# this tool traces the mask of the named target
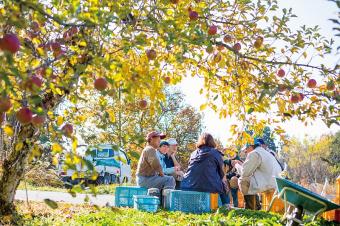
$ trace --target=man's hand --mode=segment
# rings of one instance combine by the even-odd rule
[[[175,171],[175,174],[179,176],[184,176],[184,172],[182,171]]]
[[[175,171],[180,171],[181,167],[178,165],[176,166],[174,166]]]

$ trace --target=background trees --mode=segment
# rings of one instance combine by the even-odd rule
[[[340,172],[339,170],[340,168],[339,161],[340,154],[339,145],[338,145],[340,133],[339,132],[334,135],[325,135],[320,138],[321,139],[311,140],[307,138],[302,142],[301,142],[295,138],[292,138],[288,145],[283,146],[281,153],[289,167],[290,177],[294,180],[298,182],[304,181],[308,183],[323,183],[327,177],[332,183],[337,178]]]

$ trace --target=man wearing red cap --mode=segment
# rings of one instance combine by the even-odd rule
[[[175,187],[175,181],[173,177],[164,175],[161,165],[157,156],[157,150],[160,144],[160,139],[166,138],[164,137],[166,136],[156,131],[148,133],[146,139],[148,143],[142,152],[138,163],[136,175],[137,183],[138,186],[149,188],[172,189]]]

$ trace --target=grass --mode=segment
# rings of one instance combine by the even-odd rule
[[[102,208],[86,205],[75,205],[59,203],[57,209],[50,209],[45,203],[37,202],[31,202],[30,208],[23,202],[16,202],[17,208],[22,217],[22,221],[24,225],[54,225],[58,226],[75,225],[82,225],[86,226],[99,225],[155,225],[159,226],[166,225],[230,225],[234,226],[245,225],[282,225],[279,221],[280,215],[259,211],[253,211],[240,209],[228,211],[220,209],[215,213],[211,213],[199,215],[191,214],[186,214],[179,212],[171,212],[162,210],[155,213],[149,213],[127,208]],[[311,224],[306,224],[310,226],[323,225],[336,225],[322,220],[319,220]]]

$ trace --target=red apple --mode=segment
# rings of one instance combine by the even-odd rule
[[[233,49],[237,52],[239,52],[241,49],[241,44],[240,43],[236,43],[233,47]]]
[[[18,38],[15,34],[6,34],[1,40],[1,49],[5,51],[7,51],[13,54],[17,52],[20,48],[20,42]]]
[[[1,112],[0,115],[0,125],[5,121],[6,115],[4,112]]]
[[[192,11],[189,12],[189,17],[191,21],[196,21],[197,20],[199,15],[198,14],[197,12],[192,10]]]
[[[152,50],[148,50],[147,49],[146,54],[149,60],[154,60],[156,58],[157,54],[155,50],[151,49]]]
[[[46,122],[46,117],[43,115],[35,115],[32,119],[32,124],[36,126],[40,126],[40,125],[44,124],[45,120]]]
[[[224,46],[222,45],[217,45],[217,49],[220,51],[222,51],[224,48]]]
[[[12,106],[12,104],[9,97],[1,97],[0,100],[0,112],[5,112],[9,111]]]
[[[142,109],[145,109],[147,106],[147,101],[143,99],[144,100],[140,100],[138,104],[140,105],[138,106]]]
[[[169,76],[165,76],[164,78],[163,76],[163,80],[165,84],[170,84],[171,78]]]
[[[231,35],[225,35],[223,39],[224,42],[227,43],[231,42],[233,39]]]
[[[30,123],[32,120],[32,115],[33,115],[30,109],[26,107],[21,108],[16,114],[16,117],[19,122],[24,125]]]
[[[298,94],[292,94],[290,100],[292,103],[298,103],[300,98]]]
[[[208,30],[208,34],[211,35],[215,35],[217,32],[217,26],[215,25],[211,25]]]
[[[67,123],[61,128],[63,129],[61,129],[64,135],[68,137],[72,137],[71,136],[73,132],[73,126],[71,124]]]
[[[97,78],[94,83],[94,86],[97,90],[102,91],[106,89],[108,85],[108,84],[107,80],[103,77],[99,78]]]
[[[34,75],[29,78],[28,79],[25,83],[25,87],[31,91],[38,91],[42,86],[43,82],[40,77]]]
[[[286,76],[285,75],[285,73],[284,69],[279,69],[277,73],[277,76],[282,77]]]
[[[60,52],[61,50],[61,46],[59,42],[54,42],[50,44],[50,49],[54,52]]]
[[[311,88],[315,88],[317,83],[315,79],[310,79],[307,84],[308,87]]]
[[[299,100],[299,101],[303,101],[304,97],[304,94],[300,93],[298,94]]]
[[[335,85],[333,81],[329,81],[328,83],[327,81],[327,90],[331,91],[335,89]]]

